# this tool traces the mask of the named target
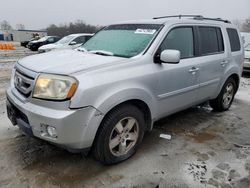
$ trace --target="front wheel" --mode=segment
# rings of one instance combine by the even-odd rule
[[[94,145],[93,151],[95,158],[105,164],[112,164],[120,162],[129,158],[135,153],[138,146],[142,140],[144,133],[144,124],[145,124],[142,112],[136,107],[132,105],[123,105],[116,108],[106,115],[102,123],[96,139]]]
[[[235,80],[233,78],[229,78],[225,83],[222,88],[221,92],[220,93],[216,99],[212,100],[209,101],[210,106],[216,111],[220,111],[219,112],[228,110],[230,107],[233,101],[237,88]]]

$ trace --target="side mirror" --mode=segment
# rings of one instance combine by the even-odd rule
[[[68,44],[71,45],[75,45],[78,44],[74,41],[72,41]]]
[[[178,50],[165,50],[161,52],[160,57],[161,62],[166,63],[176,64],[179,63],[180,59],[180,51]]]

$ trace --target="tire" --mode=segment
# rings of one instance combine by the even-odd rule
[[[237,90],[237,85],[235,81],[232,77],[231,77],[227,79],[227,80],[223,86],[220,92],[220,93],[217,98],[209,101],[210,106],[212,107],[214,111],[216,111],[220,112],[228,110],[230,108]],[[232,88],[231,92],[229,92],[229,87],[233,87]],[[226,96],[227,94],[227,98]]]
[[[94,144],[93,149],[93,153],[95,158],[104,164],[113,164],[118,163],[127,159],[135,153],[143,138],[144,132],[145,122],[143,117],[143,113],[136,107],[132,105],[128,104],[124,104],[112,110],[105,117],[99,128]]]

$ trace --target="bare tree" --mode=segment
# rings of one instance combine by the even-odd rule
[[[12,29],[12,28],[8,21],[5,20],[0,23],[0,27],[3,31],[4,30],[8,31]]]
[[[25,29],[25,25],[23,24],[16,24],[16,29],[19,30],[24,30]]]
[[[237,26],[241,31],[242,27],[242,22],[240,20],[234,19],[236,20],[232,20],[232,23]]]

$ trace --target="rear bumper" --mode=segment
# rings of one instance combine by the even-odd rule
[[[50,142],[60,146],[71,150],[78,149],[82,149],[91,147],[95,136],[96,130],[94,130],[99,124],[102,118],[99,111],[92,107],[88,107],[74,110],[68,109],[60,110],[33,104],[29,102],[23,102],[14,96],[10,88],[7,91],[7,98],[10,103],[17,109],[16,122],[20,129],[29,134],[39,138]],[[49,136],[47,129],[48,126],[51,126],[55,128],[57,132],[57,137],[55,138]]]

